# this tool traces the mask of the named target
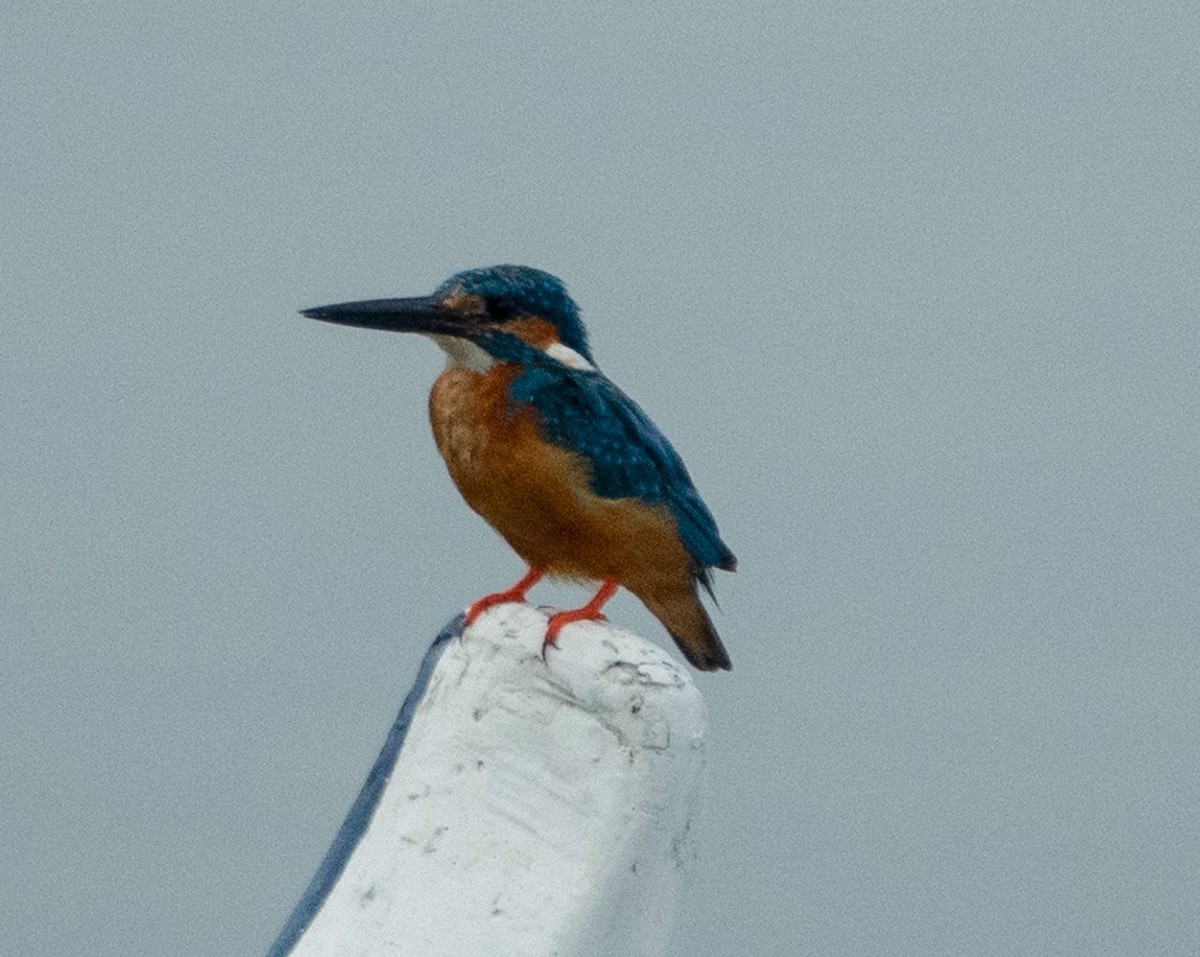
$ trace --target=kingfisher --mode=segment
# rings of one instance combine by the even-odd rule
[[[550,615],[542,649],[555,644],[562,627],[574,621],[602,619],[601,608],[623,585],[661,622],[692,666],[702,670],[730,669],[731,661],[698,594],[701,586],[713,597],[711,569],[735,570],[736,558],[723,541],[680,456],[643,410],[597,368],[578,307],[559,278],[538,269],[513,264],[456,272],[429,296],[347,302],[301,310],[304,316],[341,325],[426,335],[444,351],[447,363],[432,387],[427,407],[436,444],[452,478],[468,505],[495,529],[528,565],[528,572],[513,587],[478,598],[466,612],[467,625],[496,604],[525,601],[527,593],[544,575],[600,584],[586,605]]]

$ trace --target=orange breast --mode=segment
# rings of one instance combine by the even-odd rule
[[[691,585],[690,559],[679,540],[674,522],[665,506],[650,506],[635,499],[604,499],[590,491],[587,460],[542,439],[533,407],[512,405],[507,392],[519,369],[503,363],[483,373],[450,367],[437,379],[430,396],[430,416],[436,443],[452,477],[468,504],[501,534],[530,565],[549,574],[582,579],[612,579],[637,592]]]

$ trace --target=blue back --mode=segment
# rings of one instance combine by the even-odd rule
[[[513,336],[497,330],[476,341],[499,360],[524,366],[510,387],[512,401],[534,406],[545,439],[584,458],[590,466],[590,488],[603,498],[636,498],[650,505],[666,505],[673,516],[682,543],[695,562],[695,575],[709,588],[709,567],[733,570],[737,561],[719,536],[716,523],[695,488],[680,456],[640,407],[599,371],[571,369]]]

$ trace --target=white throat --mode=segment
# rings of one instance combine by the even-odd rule
[[[466,339],[444,335],[434,334],[429,337],[443,350],[447,357],[447,368],[458,368],[480,373],[485,372],[495,364],[496,360],[482,348]]]

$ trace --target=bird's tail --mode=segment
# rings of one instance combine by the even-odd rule
[[[689,663],[700,671],[731,670],[731,661],[693,584],[691,588],[638,595],[649,611],[657,617],[671,635]]]

